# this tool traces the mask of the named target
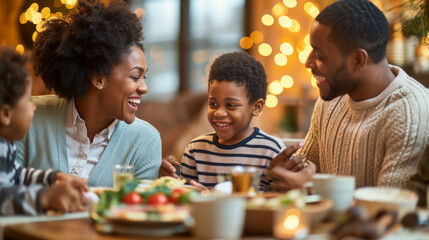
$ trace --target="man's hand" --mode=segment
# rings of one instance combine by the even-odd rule
[[[168,156],[166,159],[162,159],[162,163],[160,168],[159,171],[159,177],[168,176],[173,177],[177,179],[180,179],[176,172],[177,171],[176,167],[180,167],[180,163],[172,156]]]
[[[272,160],[268,169],[271,169],[277,166],[279,166],[283,165],[286,169],[294,171],[298,170],[298,171],[302,169],[297,167],[302,163],[302,157],[298,158],[294,157],[295,158],[291,158],[294,153],[304,145],[304,142],[300,142],[290,146],[285,149],[280,153]]]
[[[310,161],[306,161],[309,167],[306,167],[301,170],[296,172],[289,170],[282,166],[278,166],[269,171],[268,174],[272,181],[271,185],[274,191],[279,191],[283,192],[288,191],[295,188],[301,188],[307,182],[312,180],[312,178],[316,171],[316,165]]]
[[[79,187],[82,192],[86,192],[90,190],[88,189],[87,184],[87,179],[85,178],[80,178],[75,176],[60,172],[57,172],[55,175],[55,184],[65,182],[69,182],[73,184],[75,186]]]
[[[53,185],[47,189],[46,189],[41,198],[41,205],[44,210],[53,210],[60,213],[74,212],[87,211],[86,205],[87,201],[82,190],[81,189],[85,187],[77,181],[72,182],[68,181],[63,181]]]

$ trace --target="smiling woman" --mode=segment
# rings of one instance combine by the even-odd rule
[[[34,97],[33,100],[37,107],[32,127],[24,140],[17,144],[17,158],[24,166],[43,169],[50,168],[88,179],[88,186],[112,186],[112,165],[119,164],[134,165],[134,177],[152,179],[157,178],[161,160],[161,141],[158,131],[148,123],[135,117],[142,95],[148,92],[145,80],[147,65],[142,43],[142,25],[137,17],[123,1],[110,1],[109,6],[97,1],[82,0],[74,12],[62,19],[47,21],[44,31],[39,34],[35,42],[34,57],[34,69],[36,74],[41,76],[46,86],[56,92],[59,96],[48,96]]]

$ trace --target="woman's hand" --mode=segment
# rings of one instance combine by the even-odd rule
[[[165,159],[162,159],[162,163],[160,168],[159,171],[159,177],[168,176],[173,177],[177,179],[181,179],[180,178],[177,174],[177,170],[180,166],[180,164],[173,156],[169,156]]]
[[[306,161],[308,166],[296,172],[289,170],[282,166],[278,166],[269,171],[268,174],[272,181],[271,186],[273,190],[282,192],[290,190],[296,188],[301,188],[307,182],[312,180],[312,178],[316,171],[316,165],[310,161]]]

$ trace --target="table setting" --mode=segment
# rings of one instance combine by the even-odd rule
[[[3,216],[0,220],[5,239],[47,238],[54,229],[47,224],[53,224],[69,238],[104,239],[149,238],[166,239],[344,239],[352,237],[356,239],[424,239],[429,237],[427,209],[416,208],[418,198],[416,194],[408,190],[395,188],[369,187],[355,189],[354,177],[325,174],[315,174],[312,181],[300,188],[281,193],[268,191],[264,192],[257,191],[259,181],[254,169],[241,166],[236,168],[210,191],[186,184],[185,180],[181,180],[170,177],[163,177],[153,180],[144,180],[132,179],[127,172],[131,168],[115,166],[121,174],[115,173],[118,177],[114,182],[113,187],[92,187],[86,195],[89,202],[89,212],[74,214],[66,214],[59,217],[34,217],[29,225],[26,221],[12,221]],[[83,231],[69,231],[69,226],[73,226]]]

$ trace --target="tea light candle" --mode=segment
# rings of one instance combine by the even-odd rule
[[[299,209],[295,208],[291,208],[284,211],[278,211],[275,216],[274,227],[274,236],[278,239],[297,239],[305,237],[308,233],[308,229],[306,225],[303,221],[301,217],[301,213]]]

